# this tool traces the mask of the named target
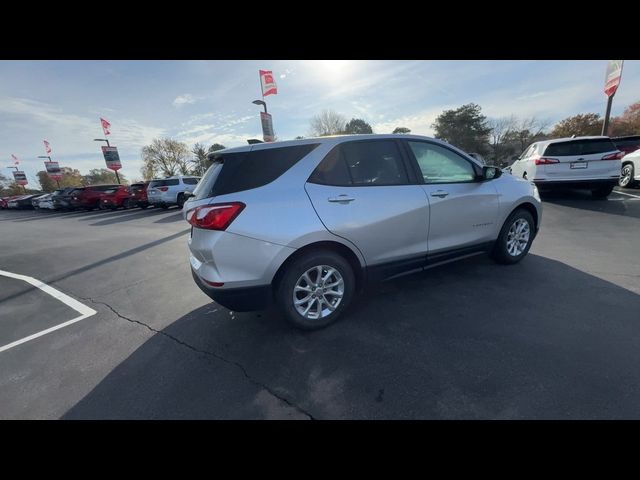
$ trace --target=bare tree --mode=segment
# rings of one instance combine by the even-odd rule
[[[207,151],[204,146],[204,145],[200,143],[196,143],[193,147],[191,151],[193,158],[189,160],[190,163],[193,167],[193,173],[196,175],[202,176],[206,170],[207,166]]]
[[[181,174],[185,175],[189,173],[189,159],[190,153],[186,144],[167,138],[161,139],[154,139],[151,144],[143,147],[142,152],[143,167],[141,168],[141,172],[144,178],[148,180],[159,174],[166,176],[172,176],[177,174]]]
[[[342,133],[345,129],[346,121],[345,117],[332,110],[323,110],[321,114],[312,117],[310,124],[310,131],[309,135],[314,137],[321,136],[333,135]]]
[[[492,119],[489,120],[488,124],[491,129],[490,138],[491,146],[493,157],[493,162],[497,165],[505,154],[507,149],[507,145],[505,145],[505,138],[507,140],[512,131],[514,131],[518,122],[514,115],[509,116],[511,117],[504,117]]]

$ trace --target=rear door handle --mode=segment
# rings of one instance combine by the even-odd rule
[[[346,203],[344,204],[351,202],[355,200],[356,199],[345,194],[343,194],[336,197],[329,197],[328,200],[329,202],[338,203]]]
[[[448,192],[442,190],[438,190],[436,191],[431,193],[431,196],[434,197],[445,198],[447,195],[448,197]]]

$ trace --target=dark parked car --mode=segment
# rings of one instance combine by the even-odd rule
[[[128,208],[128,204],[126,203],[130,196],[129,189],[127,186],[120,186],[105,191],[101,194],[99,202],[99,207],[102,209],[110,209],[115,210],[122,207]]]
[[[150,182],[140,183],[132,184],[129,188],[130,197],[125,201],[127,208],[132,208],[139,207],[145,210],[149,205],[147,194],[147,189]]]
[[[71,198],[74,193],[82,190],[82,187],[73,187],[64,189],[60,191],[56,191],[52,197],[53,202],[55,210],[67,210],[72,209],[71,202]]]
[[[71,204],[72,208],[77,209],[93,210],[93,209],[98,208],[101,195],[108,190],[115,189],[121,186],[119,185],[110,184],[108,185],[98,185],[88,186],[81,189],[78,189],[71,194]]]
[[[629,136],[612,137],[611,139],[617,148],[621,151],[625,153],[625,155],[630,153],[636,150],[640,149],[640,135],[631,135]]]
[[[30,195],[25,195],[16,198],[8,202],[9,204],[9,208],[24,209],[35,209],[31,201],[45,194],[28,194]]]

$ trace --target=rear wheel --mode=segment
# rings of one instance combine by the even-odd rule
[[[599,199],[608,197],[611,192],[613,191],[614,185],[609,185],[605,186],[594,189],[591,190],[592,196]]]
[[[183,193],[179,193],[177,197],[177,202],[178,208],[182,208],[186,200],[184,195]]]
[[[276,289],[276,301],[289,323],[298,328],[306,330],[313,330],[325,327],[337,320],[350,303],[355,291],[355,278],[354,273],[348,261],[341,256],[331,251],[313,251],[294,260],[287,268]]]
[[[505,222],[498,238],[491,253],[492,258],[499,263],[506,264],[515,264],[524,258],[529,250],[533,240],[535,229],[535,223],[531,214],[526,210],[522,209],[518,209],[509,216]]]
[[[623,165],[621,172],[621,176],[619,180],[619,185],[622,187],[631,187],[635,184],[634,177],[634,165],[631,163],[627,163]]]

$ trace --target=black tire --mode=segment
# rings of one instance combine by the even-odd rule
[[[145,209],[149,207],[149,204],[145,203],[141,203],[143,204],[139,204],[139,205],[141,209]]]
[[[602,199],[608,197],[614,189],[614,185],[609,185],[601,187],[591,190],[591,192],[593,197],[598,199]]]
[[[524,209],[517,209],[509,216],[503,225],[498,238],[491,253],[491,257],[498,263],[505,264],[514,264],[519,262],[526,256],[531,246],[535,233],[535,223],[531,213]],[[521,253],[516,255],[509,254],[508,243],[509,232],[511,228],[519,219],[523,219],[528,223],[529,229],[529,237],[527,245]]]
[[[619,182],[619,186],[625,188],[629,188],[633,187],[636,183],[634,179],[635,172],[634,171],[634,163],[625,163],[622,167],[621,176]]]
[[[290,324],[300,329],[307,330],[314,330],[323,328],[336,321],[348,306],[355,292],[355,276],[351,266],[345,258],[329,250],[312,251],[297,258],[288,265],[275,290],[276,304]],[[304,273],[317,266],[327,266],[336,270],[342,278],[343,284],[343,295],[338,305],[334,311],[318,319],[308,319],[296,310],[293,299],[295,286]],[[317,306],[317,301],[312,306]]]
[[[177,197],[177,205],[179,209],[182,209],[184,204],[186,200],[184,195],[183,193],[179,193]]]
[[[163,203],[163,204],[160,205],[163,210],[167,210],[169,207],[168,205]]]

